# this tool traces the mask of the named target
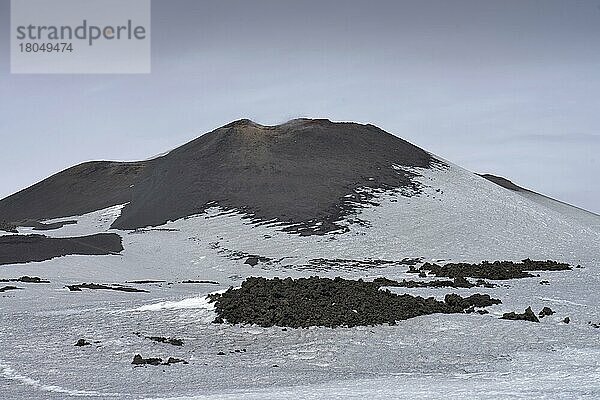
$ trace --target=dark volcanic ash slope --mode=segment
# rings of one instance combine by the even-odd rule
[[[0,220],[15,222],[23,221],[25,226],[30,226],[33,220],[47,219],[78,215],[93,211],[128,202],[131,197],[131,187],[137,180],[145,167],[144,163],[125,163],[101,161],[80,164],[58,173],[34,185],[0,201]]]
[[[482,177],[500,186],[510,190],[518,192],[525,191],[531,192],[531,191],[515,184],[511,181],[503,177],[498,176],[490,174],[478,174]]]
[[[160,158],[137,163],[86,164],[67,170],[0,202],[0,220],[14,221],[29,218],[37,219],[80,214],[113,205],[129,202],[112,227],[130,229],[157,225],[201,212],[214,203],[226,209],[236,208],[261,220],[277,220],[306,226],[322,222],[318,229],[304,233],[320,233],[339,228],[334,223],[360,203],[369,200],[369,196],[354,191],[362,186],[377,189],[417,188],[410,173],[394,169],[393,165],[428,168],[437,161],[421,149],[374,126],[351,123],[336,123],[326,120],[307,120],[301,119],[277,126],[263,126],[247,120],[240,120],[208,133]],[[46,207],[39,199],[51,198]],[[61,198],[67,203],[60,205]]]

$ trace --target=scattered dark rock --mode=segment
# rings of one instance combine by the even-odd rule
[[[222,247],[219,241],[209,243],[209,246],[220,254],[228,258],[236,261],[245,259],[244,263],[252,266],[253,267],[260,262],[267,263],[274,260],[270,258],[263,256],[252,254],[237,250],[234,250]],[[262,223],[254,221],[259,225]]]
[[[428,271],[438,277],[448,277],[452,278],[459,277],[469,277],[496,280],[503,280],[519,278],[534,277],[529,271],[558,271],[569,270],[572,268],[567,264],[550,260],[544,261],[537,261],[526,259],[517,263],[510,261],[496,261],[492,262],[484,261],[480,264],[458,263],[452,263],[441,266],[436,264],[426,263],[422,265],[419,271]]]
[[[83,284],[69,285],[65,286],[71,291],[82,291],[82,289],[99,290],[109,290],[125,292],[143,292],[148,293],[148,291],[146,290],[135,288],[123,286],[119,286],[115,285],[111,286],[101,284],[89,283],[81,283]]]
[[[472,287],[477,285],[475,285],[471,284],[466,278],[462,277],[455,277],[453,280],[453,287],[457,287],[468,288]],[[485,284],[486,282],[482,280],[478,280],[478,283],[481,282]]]
[[[420,272],[418,268],[417,268],[413,265],[409,265],[409,270],[405,272],[408,273],[420,274]]]
[[[570,322],[570,317],[565,317],[562,322],[566,324],[569,324]]]
[[[400,261],[399,264],[404,265],[413,266],[422,261],[422,258],[418,258],[418,257],[416,258],[405,258]]]
[[[12,282],[31,283],[50,283],[50,282],[46,280],[42,280],[41,278],[37,277],[21,276],[23,277],[12,279],[0,279],[0,282]]]
[[[434,313],[460,313],[471,307],[483,307],[502,303],[488,295],[477,294],[464,298],[455,294],[447,294],[443,302],[434,299],[408,295],[398,295],[381,289],[379,283],[350,280],[339,278],[332,279],[315,277],[294,279],[289,278],[283,279],[278,278],[270,279],[250,277],[245,280],[239,289],[232,288],[221,294],[209,295],[210,300],[214,302],[217,314],[214,323],[253,324],[265,327],[276,326],[297,328],[301,327],[320,326],[334,327],[343,326],[375,325],[384,323],[395,324],[396,321]]]
[[[23,277],[18,278],[19,283],[20,282],[27,283],[50,283],[50,282],[46,280],[42,280],[41,278],[37,277],[21,276]]]
[[[130,234],[146,234],[146,233],[155,231],[162,232],[178,232],[181,230],[174,228],[137,228],[127,233]]]
[[[184,343],[182,339],[162,337],[152,336],[147,336],[144,338],[157,342],[170,344],[176,346],[183,346]]]
[[[61,228],[66,225],[76,224],[78,222],[74,220],[63,221],[51,223],[44,223],[34,220],[26,220],[18,222],[18,226],[27,227],[31,227],[37,231],[44,231],[53,230]]]
[[[259,262],[263,262],[264,263],[272,261],[271,258],[255,255],[250,255],[246,253],[239,253],[233,252],[235,253],[231,255],[234,259],[241,257],[241,258],[246,257],[244,264],[247,264],[253,267],[256,266]]]
[[[477,286],[487,288],[494,288],[498,286],[482,279],[478,279],[476,282],[475,286]],[[456,277],[455,280],[462,278],[460,277]],[[462,279],[464,279],[463,277]]]
[[[257,265],[259,261],[258,257],[248,257],[244,263],[245,264],[249,264],[247,265],[253,266]]]
[[[148,358],[144,359],[140,354],[136,354],[133,359],[132,364],[135,365],[151,365],[156,366],[161,364],[163,360],[160,358]]]
[[[186,284],[210,284],[219,285],[220,283],[215,281],[205,280],[186,280],[181,282],[181,283]]]
[[[593,323],[590,321],[589,320],[589,325],[593,327],[594,328],[600,328],[600,323]]]
[[[13,286],[5,286],[0,288],[0,292],[6,292],[12,290],[22,290],[22,288],[20,288]]]
[[[470,307],[485,307],[493,305],[501,304],[500,300],[491,298],[488,294],[474,294],[470,296],[464,298],[459,295],[455,294],[447,294],[444,301],[446,305],[450,306],[450,312],[461,312]]]
[[[226,353],[221,351],[216,354],[220,356],[226,355]]]
[[[372,282],[380,287],[404,287],[404,285],[410,285],[414,284],[416,285],[421,284],[424,282],[408,281],[404,280],[401,282],[383,277],[377,277],[379,278],[375,278]]]
[[[486,309],[477,310],[476,311],[475,306],[470,306],[469,308],[465,309],[464,313],[477,313],[481,315],[489,314],[489,311],[485,310]]]
[[[299,270],[322,271],[329,271],[333,269],[338,270],[354,271],[369,270],[375,268],[379,268],[394,265],[409,265],[409,269],[413,263],[413,259],[408,259],[406,258],[400,261],[377,259],[338,259],[317,258],[309,260],[308,264],[294,266],[294,268]]]
[[[528,307],[523,314],[518,314],[514,312],[505,313],[501,318],[501,319],[512,320],[521,320],[535,322],[539,322],[539,320],[533,312],[531,308],[532,307]]]
[[[551,283],[547,280],[543,280],[539,282],[541,286],[542,285],[548,285]]]
[[[80,347],[90,345],[92,344],[88,342],[84,339],[80,339],[75,343],[75,347],[76,346]]]
[[[133,359],[132,364],[136,365],[140,365],[145,363],[143,358],[140,354],[136,354]]]
[[[4,221],[0,221],[0,231],[3,231],[11,233],[18,233],[17,228],[17,227],[15,224]]]
[[[88,236],[61,238],[53,238],[40,235],[18,235],[0,236],[0,265],[15,264],[44,261],[63,256],[70,255],[104,255],[117,254],[123,250],[122,243],[122,239],[119,235],[112,233],[103,233]]]
[[[162,365],[168,365],[180,363],[187,364],[189,363],[185,360],[177,358],[171,357],[169,357],[167,361]]]
[[[549,316],[555,313],[551,308],[547,307],[543,307],[543,308],[539,313],[539,318],[542,318],[546,316]]]

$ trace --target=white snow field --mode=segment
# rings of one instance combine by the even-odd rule
[[[379,206],[368,206],[343,224],[349,227],[348,233],[303,237],[282,232],[277,224],[253,224],[240,213],[213,208],[204,214],[137,231],[110,230],[123,204],[81,216],[69,216],[47,222],[76,219],[78,223],[42,233],[19,227],[19,233],[41,233],[55,238],[114,231],[122,237],[125,250],[118,256],[68,256],[42,262],[0,266],[0,279],[29,275],[51,280],[49,284],[10,283],[24,289],[0,293],[0,399],[60,399],[78,397],[134,399],[238,399],[445,398],[600,399],[600,329],[593,326],[600,323],[600,216],[536,195],[509,191],[455,165],[444,168],[417,170],[423,193],[409,197],[390,192],[378,194]],[[452,261],[517,260],[525,258],[563,261],[582,268],[558,272],[540,272],[538,277],[497,282],[498,287],[463,289],[441,288],[415,289],[394,288],[393,292],[442,297],[448,293],[487,293],[504,303],[489,308],[490,314],[429,315],[399,322],[396,326],[290,329],[213,324],[214,310],[205,295],[239,285],[246,276],[339,276],[350,278],[418,279],[399,261],[405,258]],[[84,282],[127,285],[149,291],[145,293],[128,293],[105,290],[68,291],[64,285]],[[536,313],[545,305],[557,312],[536,323],[498,319],[506,311],[522,312],[529,305]],[[133,367],[130,362],[136,353],[146,357],[178,357],[190,362],[186,365]],[[144,335],[183,338],[183,347],[154,342]],[[243,263],[249,254],[270,258],[253,267]],[[90,341],[90,346],[73,346],[80,337]],[[318,259],[339,260],[326,269]],[[217,281],[213,283],[181,283],[186,280]],[[390,260],[376,267],[368,260]],[[164,281],[152,283],[127,283],[136,280]]]

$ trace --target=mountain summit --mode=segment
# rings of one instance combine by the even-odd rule
[[[155,159],[130,163],[108,162],[89,162],[65,170],[31,187],[0,201],[0,220],[46,219],[81,214],[128,202],[112,227],[122,229],[131,229],[158,225],[202,212],[213,205],[242,211],[258,220],[276,220],[288,224],[290,230],[306,233],[321,233],[339,229],[335,222],[372,198],[371,189],[406,189],[418,191],[411,168],[427,168],[442,163],[423,150],[374,126],[351,123],[335,123],[328,120],[299,119],[275,126],[266,126],[244,119],[225,125]]]
[[[53,228],[52,224],[64,225],[75,217],[115,207],[120,209],[110,220],[110,228],[123,231],[160,226],[189,217],[229,212],[256,223],[275,225],[281,230],[306,236],[348,232],[353,239],[372,237],[372,248],[353,242],[347,245],[377,257],[394,250],[433,256],[474,259],[497,258],[496,254],[517,257],[575,254],[574,249],[598,240],[599,216],[522,188],[505,179],[488,175],[480,176],[450,163],[372,125],[333,122],[322,119],[299,119],[275,126],[266,126],[244,119],[225,125],[159,157],[139,162],[89,162],[67,169],[0,201],[0,220],[11,226]],[[202,230],[205,224],[196,218],[188,221]],[[53,221],[49,227],[39,222],[68,217],[67,221]],[[217,232],[230,232],[226,226],[219,226]],[[93,234],[105,231],[89,230]]]

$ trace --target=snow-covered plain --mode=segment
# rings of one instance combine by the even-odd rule
[[[430,170],[417,170],[424,192],[407,198],[400,193],[380,193],[377,207],[369,206],[343,224],[349,227],[348,233],[304,237],[284,233],[276,223],[256,224],[235,211],[225,212],[215,207],[204,214],[137,231],[109,230],[123,204],[81,216],[69,216],[47,222],[75,219],[79,223],[40,233],[57,238],[113,231],[123,237],[124,252],[116,256],[69,256],[42,262],[0,267],[0,279],[30,275],[50,279],[50,284],[14,284],[25,289],[0,295],[0,397],[9,399],[85,397],[108,398],[173,398],[196,399],[274,398],[600,398],[600,331],[588,323],[600,323],[600,216],[512,192],[454,165]],[[204,295],[238,285],[246,276],[338,276],[360,278],[416,279],[399,260],[406,258],[453,261],[518,260],[525,258],[559,260],[583,267],[563,272],[542,272],[539,277],[507,281],[493,289],[393,289],[398,292],[440,297],[447,293],[488,293],[504,302],[489,308],[490,315],[433,315],[400,322],[397,326],[296,329],[245,327],[211,324],[214,314]],[[124,293],[109,291],[68,292],[63,286],[80,282],[115,283],[146,289],[150,293]],[[498,320],[503,311],[521,311],[529,305],[536,311],[547,305],[557,312],[538,323]],[[134,368],[131,361],[136,352],[146,357],[180,357],[190,364]],[[178,347],[147,340],[134,333],[182,338],[185,346]],[[244,263],[248,254],[270,258],[253,267]],[[218,281],[219,285],[180,283],[189,279]],[[149,284],[125,283],[141,279],[165,280]],[[74,347],[80,337],[92,342],[92,346]],[[369,260],[390,260],[375,267]],[[320,258],[338,266],[325,268]],[[19,228],[19,233],[32,233],[31,228]],[[560,322],[569,315],[571,324]]]

